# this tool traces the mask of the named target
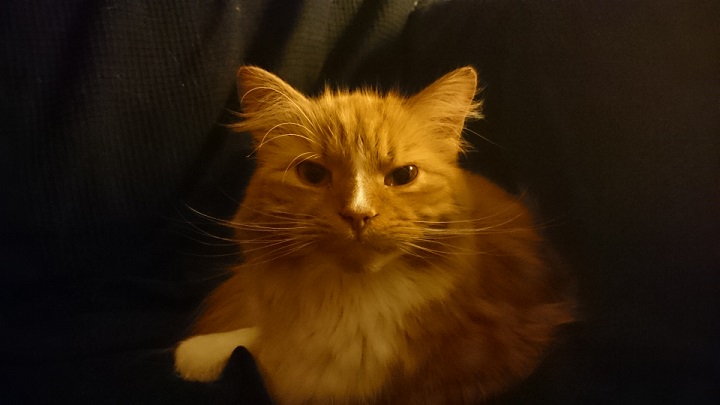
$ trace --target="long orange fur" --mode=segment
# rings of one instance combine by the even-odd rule
[[[464,148],[462,132],[466,119],[480,116],[480,104],[473,102],[478,77],[472,67],[461,68],[442,77],[417,95],[408,98],[392,93],[327,91],[317,98],[307,98],[275,76],[257,67],[242,67],[238,73],[243,119],[234,128],[254,135],[257,166],[244,199],[232,222],[245,258],[230,278],[208,297],[192,336],[176,348],[176,369],[188,380],[210,381],[217,378],[235,345],[244,345],[251,351],[274,399],[280,404],[330,403],[343,404],[464,404],[486,399],[527,376],[537,366],[559,325],[572,321],[572,303],[557,287],[547,248],[523,202],[483,178],[458,168],[457,157]],[[320,185],[308,182],[297,168],[310,161],[326,170],[327,178]],[[390,185],[384,180],[398,168],[411,165],[417,168],[417,177],[403,185]]]

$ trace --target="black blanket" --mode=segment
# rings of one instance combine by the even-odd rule
[[[552,239],[571,261],[577,277],[582,321],[564,331],[561,341],[534,375],[496,403],[717,403],[720,399],[720,161],[720,7],[716,1],[410,1],[368,0],[361,2],[255,0],[126,2],[104,1],[29,2],[16,0],[0,4],[0,349],[0,403],[235,404],[270,403],[250,355],[238,348],[221,380],[212,384],[185,383],[173,374],[171,347],[184,335],[203,296],[224,277],[223,268],[239,259],[233,247],[218,246],[211,236],[228,232],[197,212],[221,218],[230,216],[252,169],[247,139],[224,129],[236,107],[234,77],[239,64],[256,64],[274,71],[305,92],[315,93],[326,83],[351,87],[367,84],[411,93],[453,68],[472,63],[479,70],[484,87],[486,120],[471,125],[469,137],[476,149],[463,163],[507,188],[530,196]]]

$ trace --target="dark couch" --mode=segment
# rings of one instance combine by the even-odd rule
[[[354,7],[350,2],[260,0],[131,2],[99,1],[30,2],[14,0],[0,4],[0,382],[0,403],[234,404],[269,403],[249,354],[237,349],[221,381],[213,384],[186,383],[173,375],[170,347],[183,336],[202,297],[223,278],[223,268],[238,258],[232,247],[214,245],[212,236],[228,232],[195,211],[222,218],[231,214],[251,170],[247,138],[224,129],[236,107],[234,76],[240,64],[256,64],[274,71],[305,92],[315,93],[327,82],[351,87],[366,84],[412,92],[453,68],[468,64],[478,67],[485,89],[487,119],[470,127],[492,142],[469,135],[476,148],[463,163],[514,191],[527,192],[542,220],[552,224],[546,232],[572,264],[577,279],[582,321],[570,327],[535,375],[496,403],[719,403],[720,367],[720,7],[716,1],[417,1],[367,0]]]

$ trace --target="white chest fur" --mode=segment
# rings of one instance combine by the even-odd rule
[[[260,324],[261,336],[252,349],[271,389],[282,402],[328,401],[333,398],[367,398],[378,392],[386,382],[393,366],[397,366],[406,349],[405,344],[404,321],[409,312],[418,310],[430,301],[443,298],[450,290],[453,283],[451,277],[446,278],[417,269],[403,268],[401,262],[393,270],[370,274],[353,274],[330,269],[326,272],[320,267],[309,275],[305,271],[302,278],[294,279],[293,285],[282,283],[266,287],[262,292],[268,315]]]

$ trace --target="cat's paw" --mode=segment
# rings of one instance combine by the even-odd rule
[[[258,337],[259,333],[258,328],[245,328],[232,331],[194,336],[183,341],[177,346],[174,353],[176,370],[183,379],[191,381],[209,382],[217,380],[235,348],[239,346],[249,347]]]

